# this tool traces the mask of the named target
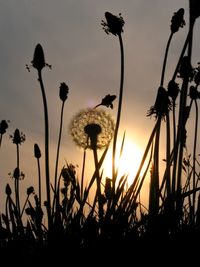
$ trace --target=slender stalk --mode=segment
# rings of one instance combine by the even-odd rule
[[[38,157],[37,159],[38,173],[38,182],[39,196],[39,204],[41,207],[41,175],[40,162]]]
[[[185,42],[180,55],[179,58],[179,59],[176,66],[172,79],[173,80],[175,80],[180,66],[180,64],[185,53],[186,49],[188,45],[189,39],[189,32],[186,38]]]
[[[56,158],[55,170],[54,187],[54,193],[55,191],[54,195],[52,207],[53,210],[52,211],[53,213],[55,202],[56,202],[57,194],[57,179],[58,165],[59,159],[60,147],[62,132],[63,119],[64,111],[64,107],[65,101],[62,101],[61,111],[60,122],[59,134],[58,141],[57,151]]]
[[[25,208],[29,198],[29,195],[27,195],[24,205],[22,209],[22,211],[20,215],[20,217],[21,219],[24,212]]]
[[[196,151],[198,131],[198,108],[197,101],[196,99],[194,100],[195,104],[195,114],[196,112],[195,127],[194,139],[193,152],[193,167],[192,165],[193,169],[193,189],[197,188],[196,187]],[[194,192],[193,197],[193,208],[195,209],[196,196],[196,192]]]
[[[161,77],[160,86],[162,86],[163,88],[164,80],[165,72],[167,60],[168,53],[170,44],[173,36],[173,32],[171,32],[171,33],[168,40],[166,48],[165,53],[163,64],[162,72]]]
[[[120,122],[122,106],[123,91],[124,79],[124,53],[123,42],[121,34],[119,34],[120,51],[121,57],[121,67],[120,84],[120,88],[119,97],[118,108],[116,124],[113,140],[113,148],[112,163],[112,167],[113,185],[113,191],[115,192],[116,175],[115,174],[115,165],[116,149],[117,139]]]
[[[43,82],[42,78],[42,74],[41,70],[38,70],[38,80],[40,84],[42,94],[44,110],[45,129],[45,163],[46,181],[46,185],[47,203],[47,207],[48,227],[51,228],[51,204],[50,187],[50,183],[49,164],[49,129],[48,116],[48,112],[46,96]]]
[[[130,199],[131,195],[135,192],[136,185],[138,184],[138,180],[140,176],[142,170],[148,154],[153,142],[155,135],[160,123],[160,119],[162,119],[159,117],[153,129],[148,142],[145,150],[139,167],[133,182],[129,188],[126,194],[126,199]]]
[[[59,136],[58,140],[57,153],[56,158],[55,173],[55,178],[54,189],[56,193],[57,181],[57,174],[58,168],[59,156],[60,148],[61,138],[62,132],[63,118],[63,114],[65,101],[62,102],[60,121],[60,125]]]
[[[84,176],[85,170],[86,156],[86,149],[84,149],[83,158],[82,172],[81,177],[81,200],[83,200],[83,190]]]
[[[184,137],[185,121],[184,123],[185,117],[185,108],[187,103],[188,85],[189,81],[189,77],[188,76],[184,78],[183,82],[182,91],[181,93],[182,99],[180,103],[179,123],[178,128],[178,132],[179,136],[177,138],[179,146],[179,153],[178,166],[177,185],[177,189],[179,193],[181,184],[182,163],[183,153],[184,141]],[[189,36],[188,49],[188,54],[189,62],[191,62],[192,50],[193,36],[193,32],[194,22],[190,22]]]
[[[20,174],[19,172],[19,176],[18,174],[16,178],[15,176],[15,184],[16,200],[16,207],[19,214],[20,216],[20,207],[19,192],[19,178]],[[19,144],[16,144],[17,156],[17,169],[19,170],[20,173],[19,165]]]
[[[166,174],[167,176],[166,181],[167,197],[168,195],[168,198],[171,193],[171,174],[170,170],[171,164],[171,152],[170,154],[171,149],[170,134],[170,128],[169,111],[166,115]]]
[[[173,119],[173,148],[175,146],[176,140],[176,118],[175,105],[175,101],[173,101],[172,113]]]
[[[102,226],[103,216],[103,205],[102,201],[101,186],[101,179],[99,171],[99,166],[97,153],[97,149],[95,148],[93,148],[93,152],[95,164],[96,175],[97,189],[97,198],[99,209],[99,217],[100,227]]]
[[[0,136],[0,146],[1,148],[2,140],[3,135],[1,133]]]
[[[159,206],[159,193],[158,195],[159,189],[159,148],[160,132],[161,120],[159,120],[159,123],[157,131],[156,130],[154,149],[153,162],[153,166],[151,176],[150,188],[149,201],[149,212],[150,216],[155,215],[157,214]]]

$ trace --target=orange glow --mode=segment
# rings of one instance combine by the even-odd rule
[[[143,155],[143,151],[142,150],[136,143],[129,139],[125,139],[125,141],[123,149],[121,158],[119,158],[120,150],[120,146],[117,147],[116,166],[119,166],[119,171],[118,178],[119,178],[123,175],[128,175],[128,187],[132,183],[137,172]],[[112,175],[112,146],[111,148],[107,155],[106,159],[104,163],[104,176],[110,177],[111,179]]]

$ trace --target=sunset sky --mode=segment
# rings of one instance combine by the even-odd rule
[[[120,59],[118,38],[112,35],[108,35],[102,30],[101,21],[104,17],[104,12],[108,11],[116,15],[121,14],[125,21],[123,37],[125,54],[125,76],[123,104],[120,131],[121,135],[126,130],[127,139],[132,141],[143,151],[155,122],[154,118],[146,117],[147,111],[154,103],[160,80],[161,70],[166,43],[170,33],[170,23],[172,15],[180,8],[185,8],[186,26],[175,34],[170,50],[166,73],[165,88],[173,73],[188,30],[188,0],[74,0],[0,0],[0,84],[1,88],[0,107],[0,119],[10,120],[8,132],[4,137],[0,154],[0,184],[12,183],[8,175],[16,166],[16,149],[9,137],[17,127],[26,135],[26,141],[20,148],[20,166],[26,176],[24,184],[31,185],[37,182],[37,166],[33,154],[33,143],[38,143],[44,156],[44,127],[42,98],[35,68],[27,71],[26,64],[31,64],[35,47],[39,43],[43,46],[46,62],[51,65],[53,69],[44,68],[43,75],[49,110],[51,164],[52,174],[55,160],[59,126],[61,103],[59,96],[59,87],[61,82],[65,82],[69,87],[69,95],[65,107],[60,166],[67,162],[80,165],[83,153],[73,143],[68,130],[70,119],[81,109],[96,106],[106,94],[118,94],[119,89]],[[198,20],[195,27],[194,48],[192,62],[195,67],[200,60],[200,20]],[[117,100],[113,110],[108,110],[115,119]],[[4,197],[4,187],[1,186],[0,193]]]

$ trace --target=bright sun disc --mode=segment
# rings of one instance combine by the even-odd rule
[[[137,172],[142,159],[142,154],[143,156],[142,150],[137,144],[132,141],[127,139],[125,141],[123,149],[121,158],[119,160],[119,156],[116,157],[116,166],[119,166],[119,171],[118,178],[119,178],[124,175],[128,175],[128,179],[127,181],[129,186],[133,181]],[[112,177],[112,148],[111,148],[106,158],[104,165],[104,174],[108,177]],[[119,155],[120,147],[117,147],[117,155]]]

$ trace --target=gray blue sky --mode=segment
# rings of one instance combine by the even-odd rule
[[[81,109],[95,105],[107,94],[118,94],[119,82],[119,45],[116,37],[106,35],[101,26],[101,21],[104,17],[105,10],[117,15],[121,13],[125,21],[123,37],[125,53],[125,73],[124,96],[121,124],[121,132],[126,130],[127,136],[144,149],[155,120],[146,116],[147,111],[154,103],[160,80],[161,68],[167,39],[170,33],[170,21],[173,14],[181,7],[185,9],[185,18],[187,24],[188,14],[188,0],[182,0],[82,0],[0,0],[0,93],[0,119],[10,120],[8,132],[4,139],[0,153],[0,174],[1,184],[9,181],[8,175],[15,167],[16,157],[15,148],[8,136],[17,128],[26,134],[26,142],[20,147],[21,155],[21,169],[25,172],[26,176],[24,183],[30,184],[37,179],[36,164],[33,157],[33,144],[38,142],[44,156],[44,139],[43,112],[42,99],[35,68],[28,72],[25,65],[31,63],[35,46],[38,42],[43,46],[46,62],[52,65],[52,70],[45,68],[43,75],[48,102],[50,131],[51,153],[51,161],[53,166],[55,161],[55,153],[58,135],[61,103],[58,96],[60,83],[65,82],[70,87],[69,96],[65,108],[61,155],[61,166],[66,161],[80,164],[81,153],[72,142],[68,132],[69,122],[73,115]],[[171,45],[166,75],[165,87],[174,70],[178,57],[186,36],[188,28],[188,24],[176,34]],[[195,66],[200,59],[199,49],[200,45],[200,24],[198,20],[195,29],[194,49],[192,60]],[[116,109],[110,111],[114,118]],[[4,195],[4,187],[2,187],[0,193]]]

